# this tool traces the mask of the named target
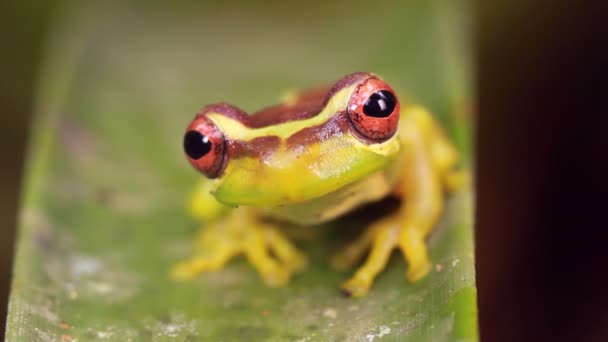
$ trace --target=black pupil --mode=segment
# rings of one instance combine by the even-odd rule
[[[379,90],[371,95],[366,101],[363,107],[364,114],[368,116],[382,118],[388,117],[392,113],[395,108],[396,104],[396,100],[394,95],[390,91],[384,90]]]
[[[197,131],[188,131],[184,137],[184,149],[186,153],[190,158],[195,159],[199,159],[205,155],[211,150],[212,144],[209,139],[209,138]]]

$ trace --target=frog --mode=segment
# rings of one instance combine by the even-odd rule
[[[466,173],[459,169],[459,152],[429,110],[415,103],[401,103],[392,87],[378,75],[366,72],[356,72],[343,77],[332,85],[290,92],[277,104],[249,114],[237,107],[223,102],[205,106],[187,126],[183,139],[184,155],[191,165],[202,174],[188,201],[189,212],[204,224],[194,243],[194,253],[191,257],[174,265],[171,274],[177,280],[191,279],[202,273],[222,270],[236,255],[243,255],[269,287],[285,286],[294,274],[305,269],[308,258],[289,238],[282,227],[291,224],[306,227],[333,221],[367,205],[392,197],[400,201],[399,207],[365,227],[362,233],[331,258],[331,264],[341,268],[359,268],[339,287],[346,296],[361,297],[367,295],[375,279],[385,268],[392,252],[400,249],[407,264],[405,279],[412,283],[424,278],[432,269],[426,240],[442,216],[447,195],[466,182]]]

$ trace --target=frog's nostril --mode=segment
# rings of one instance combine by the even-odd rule
[[[210,139],[206,136],[197,131],[191,130],[186,133],[184,137],[184,150],[189,157],[195,160],[197,160],[204,156],[211,150],[212,146]]]

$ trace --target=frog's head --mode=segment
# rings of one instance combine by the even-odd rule
[[[354,73],[343,78],[330,88],[306,91],[290,97],[282,104],[248,115],[234,106],[223,104],[216,104],[205,107],[188,126],[184,138],[184,150],[190,163],[212,181],[212,193],[218,201],[228,205],[275,206],[301,202],[324,196],[386,167],[395,160],[401,147],[396,135],[400,112],[399,103],[392,88],[378,77],[367,73]]]

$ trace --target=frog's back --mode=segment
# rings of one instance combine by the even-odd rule
[[[237,113],[229,114],[250,128],[261,128],[280,124],[292,121],[306,120],[317,116],[325,107],[332,96],[340,90],[371,76],[367,73],[360,72],[354,73],[344,78],[334,85],[311,88],[297,91],[292,91],[285,94],[279,104],[264,108],[250,115],[243,112]]]

